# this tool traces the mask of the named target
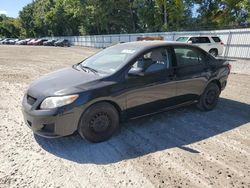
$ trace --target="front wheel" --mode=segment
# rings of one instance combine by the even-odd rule
[[[203,93],[200,97],[199,101],[197,105],[198,108],[203,111],[208,111],[213,110],[216,106],[217,105],[220,93],[220,89],[216,83],[210,83],[207,87]]]
[[[101,102],[93,105],[86,110],[83,114],[80,120],[78,128],[78,131],[81,136],[91,142],[95,142],[95,143],[104,141],[108,139],[118,130],[119,126],[119,115],[116,109],[113,105],[110,104],[105,102]]]

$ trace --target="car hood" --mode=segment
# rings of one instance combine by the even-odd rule
[[[50,96],[57,96],[71,94],[77,93],[85,90],[84,84],[85,85],[90,83],[90,82],[99,80],[101,77],[100,75],[89,72],[80,71],[73,68],[66,68],[52,73],[46,75],[35,81],[31,84],[27,92],[30,95],[36,98],[44,98]]]

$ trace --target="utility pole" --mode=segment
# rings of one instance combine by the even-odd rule
[[[130,10],[129,10],[132,21],[133,30],[134,34],[136,31],[136,27],[134,17],[133,3],[134,0],[130,0],[128,1]]]
[[[168,26],[167,25],[167,2],[168,1],[164,0],[164,25]]]

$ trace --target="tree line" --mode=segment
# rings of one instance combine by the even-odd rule
[[[19,18],[9,18],[3,15],[0,16],[0,35],[7,37],[31,37],[54,36],[88,35],[109,34],[126,33],[149,32],[174,31],[210,29],[219,29],[227,27],[231,28],[249,26],[250,20],[250,0],[104,0],[34,0],[25,6],[19,13]]]

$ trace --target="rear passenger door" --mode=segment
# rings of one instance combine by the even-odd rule
[[[198,96],[202,94],[203,91],[206,86],[207,80],[209,79],[210,75],[209,68],[208,70],[207,58],[206,53],[201,50],[197,48],[188,46],[175,46],[173,50],[175,55],[175,59],[176,67],[175,71],[176,75],[176,90],[178,100],[176,100],[180,103],[186,102],[187,101],[194,100],[198,99]]]

